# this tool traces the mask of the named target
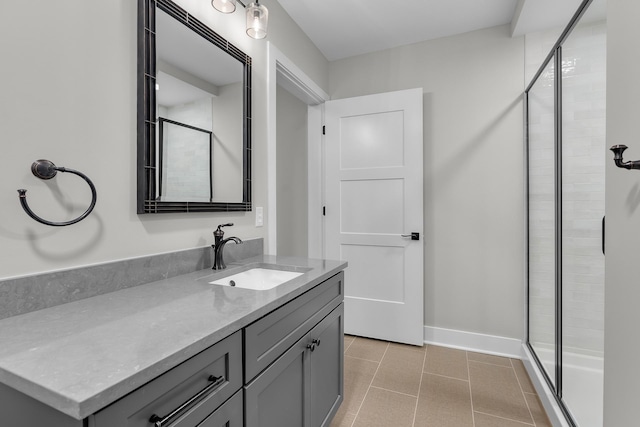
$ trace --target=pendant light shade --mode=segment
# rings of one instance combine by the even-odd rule
[[[236,7],[236,0],[212,0],[211,3],[214,8],[219,11],[223,13],[231,13],[235,11]]]
[[[268,14],[267,8],[259,3],[259,0],[256,0],[247,5],[241,0],[211,0],[212,7],[223,13],[233,13],[236,9],[236,4],[239,3],[246,9],[246,31],[247,35],[255,39],[261,39],[265,38],[267,34]]]
[[[268,12],[267,8],[256,1],[249,4],[246,9],[246,28],[247,35],[255,39],[261,39],[267,36]]]

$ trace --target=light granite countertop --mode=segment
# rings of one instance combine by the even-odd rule
[[[345,268],[346,262],[288,257],[260,256],[229,265],[225,271],[203,270],[0,320],[0,382],[77,419],[85,418],[158,376],[308,290]],[[209,284],[212,280],[239,272],[261,264],[284,266],[293,271],[306,271],[303,275],[270,290],[257,291]]]

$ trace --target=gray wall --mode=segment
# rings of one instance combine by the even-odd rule
[[[605,377],[604,425],[608,427],[638,425],[638,385],[640,381],[640,370],[637,365],[640,348],[638,337],[640,289],[637,267],[640,263],[640,248],[637,241],[640,231],[640,172],[618,169],[613,165],[611,152],[606,152],[607,159],[606,190],[606,218],[607,222],[605,280]],[[640,140],[638,136],[638,119],[640,115],[640,17],[640,2],[631,2],[627,0],[608,0],[607,69],[607,145],[624,144],[630,147],[625,154],[626,158],[632,160],[640,159]]]
[[[241,100],[237,95],[242,93],[242,82],[221,86],[217,97],[212,98],[213,126],[213,171],[214,201],[237,201],[242,200],[243,189],[242,184],[243,152],[242,146],[237,143],[237,138],[243,135],[242,113],[243,107]]]
[[[334,99],[418,87],[424,89],[424,109],[425,325],[430,326],[522,339],[524,310],[523,260],[524,224],[523,197],[523,115],[521,95],[524,89],[524,39],[510,37],[508,25],[336,61],[330,64],[330,97]]]
[[[277,255],[308,256],[308,223],[307,206],[308,202],[307,155],[307,105],[278,85],[277,90],[277,192]]]
[[[3,177],[0,187],[0,279],[206,245],[214,241],[211,233],[218,223],[233,222],[237,225],[228,231],[242,238],[267,237],[268,217],[264,228],[254,227],[254,213],[136,215],[136,0],[113,0],[105,2],[89,2],[82,0],[63,0],[39,4],[37,10],[26,2],[7,2],[0,15],[0,49],[3,65],[0,70],[0,79],[3,83],[0,101],[0,127],[3,138]],[[267,207],[266,173],[267,41],[271,42],[324,89],[328,89],[328,62],[274,0],[264,0],[270,12],[270,33],[266,40],[256,41],[245,36],[244,13],[225,15],[214,11],[208,1],[178,0],[179,4],[253,57],[253,205]],[[97,207],[88,218],[74,226],[54,228],[38,224],[25,214],[19,204],[16,188],[26,188],[29,202],[35,212],[52,220],[67,220],[83,212],[90,201],[90,190],[80,178],[63,173],[48,183],[31,176],[30,164],[41,157],[60,165],[83,171],[95,182],[98,195]]]

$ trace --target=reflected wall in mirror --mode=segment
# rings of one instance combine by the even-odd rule
[[[250,177],[251,155],[250,134],[251,58],[242,52],[170,0],[139,0],[138,91],[138,213],[226,211],[251,211],[251,181]]]

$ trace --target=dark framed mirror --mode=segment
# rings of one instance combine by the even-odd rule
[[[137,213],[216,212],[251,211],[251,58],[207,26],[170,0],[138,0],[138,26],[137,179]]]

